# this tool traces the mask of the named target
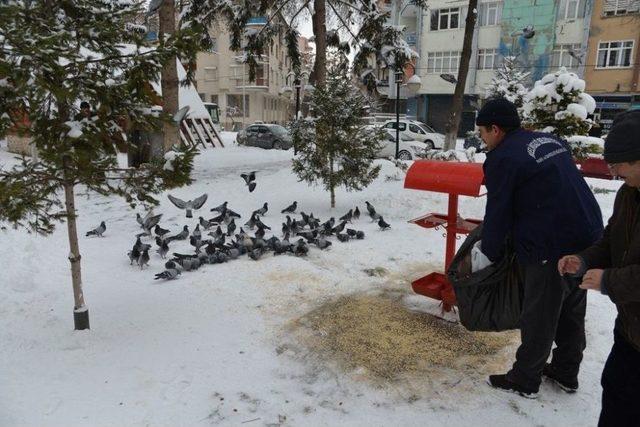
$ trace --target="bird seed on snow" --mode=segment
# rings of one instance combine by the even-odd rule
[[[438,319],[429,314],[411,311],[399,301],[383,295],[371,295],[358,294],[341,297],[328,302],[308,313],[296,321],[294,325],[311,332],[308,343],[313,350],[336,361],[348,370],[363,368],[373,377],[386,380],[396,378],[402,374],[429,370],[437,367],[457,369],[463,359],[465,366],[473,368],[482,366],[493,359],[503,349],[514,342],[515,333],[468,332],[463,326]]]

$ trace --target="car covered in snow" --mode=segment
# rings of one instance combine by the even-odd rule
[[[255,123],[243,130],[239,131],[236,137],[236,141],[239,145],[254,146],[266,149],[276,149],[287,150],[291,148],[293,144],[292,138],[290,133],[287,129],[280,125],[274,124]]]
[[[429,126],[423,123],[412,120],[402,119],[398,122],[401,134],[414,140],[421,141],[426,145],[426,149],[443,149],[445,138],[442,134],[438,133]],[[396,120],[389,120],[382,124],[382,128],[394,131],[395,133],[396,125]]]
[[[408,136],[401,133],[400,136],[398,158],[402,160],[414,160],[418,158],[424,158],[426,154],[426,147],[424,143],[413,139]],[[376,157],[381,158],[395,157],[396,146],[395,131],[387,129],[383,129],[383,137]]]

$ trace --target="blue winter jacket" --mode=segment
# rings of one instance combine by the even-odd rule
[[[483,167],[487,192],[487,202],[482,235],[482,250],[489,259],[495,262],[501,258],[505,249],[505,239],[511,235],[518,260],[524,263],[548,261],[554,262],[562,256],[578,252],[588,247],[600,238],[603,230],[602,214],[593,194],[574,163],[570,150],[565,142],[549,134],[520,129],[508,133],[500,144],[488,153]]]

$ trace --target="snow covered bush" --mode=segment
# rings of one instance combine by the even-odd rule
[[[348,190],[360,190],[370,184],[378,175],[381,166],[374,166],[372,160],[375,156],[384,133],[380,128],[373,129],[366,126],[365,117],[369,101],[353,84],[349,77],[347,57],[343,55],[342,62],[331,66],[328,71],[327,84],[319,87],[312,93],[310,107],[312,116],[292,122],[292,132],[293,142],[298,154],[293,161],[293,170],[300,180],[313,184],[321,184],[330,192],[331,208],[335,207],[335,188],[342,185]]]
[[[495,75],[492,79],[490,84],[487,85],[485,95],[486,98],[504,98],[515,104],[521,116],[523,115],[521,111],[523,104],[523,100],[528,91],[523,82],[529,77],[530,73],[521,71],[515,56],[505,56]]]
[[[574,73],[567,71],[563,66],[559,71],[545,75],[541,80],[535,82],[534,87],[525,95],[523,104],[524,126],[538,130],[551,133],[563,139],[576,136],[586,136],[594,123],[588,116],[594,112],[596,106],[595,99],[585,92],[585,82]],[[581,158],[592,152],[599,153],[598,146],[591,144],[572,144],[572,150],[575,157]]]

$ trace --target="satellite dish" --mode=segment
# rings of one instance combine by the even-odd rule
[[[188,112],[189,112],[190,108],[189,106],[185,106],[177,111],[175,115],[173,116],[173,120],[177,123],[179,123],[184,119]]]
[[[455,84],[457,83],[457,80],[455,76],[451,74],[440,74],[440,77],[444,80],[450,83]]]

